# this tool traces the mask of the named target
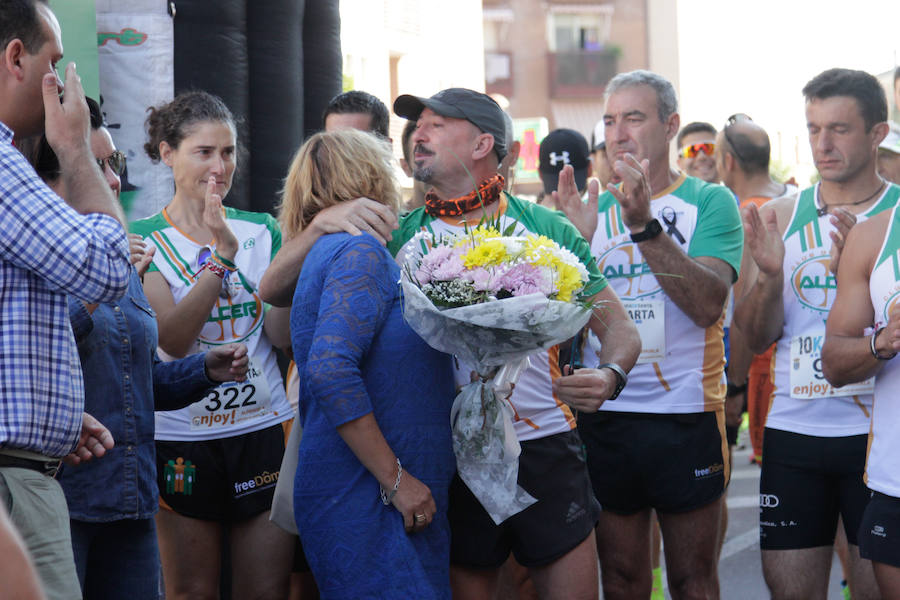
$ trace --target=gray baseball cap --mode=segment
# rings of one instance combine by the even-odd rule
[[[428,98],[406,95],[398,96],[393,105],[394,112],[398,115],[411,120],[417,120],[424,109],[428,108],[441,116],[468,120],[480,130],[493,136],[494,140],[494,149],[500,161],[507,155],[505,118],[502,110],[496,102],[486,94],[465,88],[450,88],[441,91]]]

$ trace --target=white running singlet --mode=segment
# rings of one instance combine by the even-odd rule
[[[836,278],[829,272],[831,241],[829,234],[836,230],[828,213],[819,214],[817,203],[818,184],[801,192],[784,233],[785,254],[783,272],[784,327],[772,357],[774,389],[765,427],[812,436],[831,437],[860,435],[868,432],[873,389],[871,380],[839,388],[832,387],[822,375],[821,353],[825,332],[825,323],[836,294]],[[866,211],[856,216],[858,223],[892,206],[900,195],[900,188],[890,184],[879,199]]]
[[[871,489],[896,498],[900,497],[900,419],[900,404],[897,397],[900,390],[900,356],[887,362],[876,377],[869,444],[864,482]],[[875,316],[875,327],[879,328],[887,323],[890,313],[900,305],[900,212],[895,205],[886,233],[885,239],[870,277],[870,294]]]

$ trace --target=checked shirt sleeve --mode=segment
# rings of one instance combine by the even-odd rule
[[[22,155],[9,144],[0,143],[0,255],[0,259],[43,278],[51,289],[91,302],[108,302],[122,296],[127,286],[130,267],[126,234],[120,224],[110,216],[99,214],[80,215],[43,183]]]

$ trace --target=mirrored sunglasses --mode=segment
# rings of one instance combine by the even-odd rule
[[[101,170],[105,170],[105,165],[109,165],[110,168],[116,175],[121,176],[124,172],[126,168],[126,155],[120,151],[116,150],[106,158],[100,159],[96,159],[96,161]]]
[[[693,144],[682,147],[679,151],[679,155],[685,158],[695,158],[702,150],[706,155],[710,157],[714,155],[715,147],[715,143],[696,143],[698,144]]]

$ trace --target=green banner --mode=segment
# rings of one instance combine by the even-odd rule
[[[70,62],[75,62],[86,95],[99,100],[99,81],[95,0],[50,0],[50,5],[61,25],[64,57],[58,65],[60,76],[64,81],[64,68]]]

